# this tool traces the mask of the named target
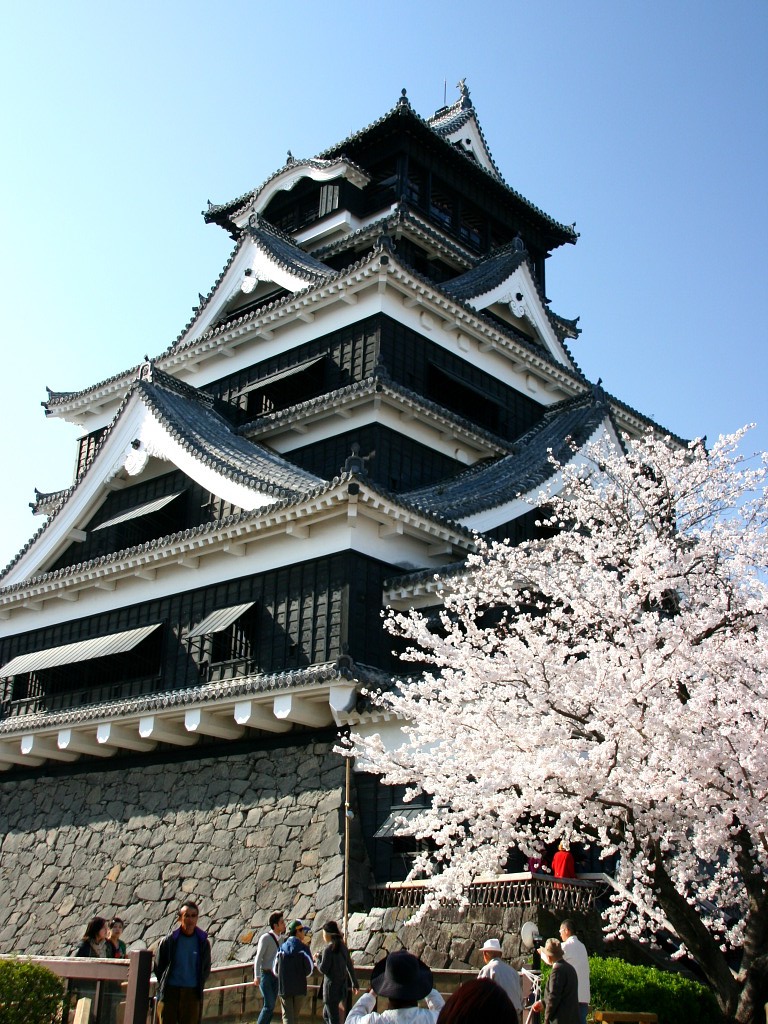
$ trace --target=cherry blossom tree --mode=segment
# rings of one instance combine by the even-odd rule
[[[605,931],[639,937],[669,931],[703,968],[728,1019],[749,1022],[768,975],[768,502],[768,454],[746,458],[738,454],[745,430],[719,440],[709,452],[700,440],[683,447],[649,434],[620,448],[605,441],[578,452],[566,466],[554,466],[558,493],[543,493],[538,500],[554,536],[513,546],[481,543],[461,573],[445,575],[440,620],[415,612],[388,615],[389,629],[408,642],[407,660],[424,665],[419,677],[396,681],[390,691],[372,694],[373,701],[404,722],[402,743],[394,750],[378,736],[353,735],[351,747],[364,769],[381,774],[384,782],[431,796],[431,808],[401,825],[401,833],[431,839],[432,851],[419,858],[410,877],[425,878],[428,906],[446,898],[459,900],[473,877],[499,870],[512,846],[526,854],[560,838],[593,844],[619,857]],[[741,969],[735,973],[725,955],[741,950]]]

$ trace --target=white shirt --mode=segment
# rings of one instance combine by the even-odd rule
[[[374,1012],[376,1001],[375,995],[371,993],[365,993],[359,998],[346,1017],[346,1024],[435,1024],[440,1011],[444,1005],[444,1000],[434,988],[426,997],[428,1009],[417,1007],[412,1007],[396,1009],[387,1009],[380,1013]]]
[[[489,963],[484,966],[478,974],[478,978],[486,978],[491,980],[504,990],[510,999],[515,1009],[519,1013],[522,1008],[522,999],[520,977],[517,971],[509,964],[495,956]]]
[[[590,979],[588,955],[585,945],[574,935],[570,935],[562,944],[562,948],[565,961],[574,967],[577,974],[578,984],[578,1003],[590,1003]]]

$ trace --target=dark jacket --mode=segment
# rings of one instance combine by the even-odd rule
[[[157,1001],[162,1002],[168,978],[172,969],[177,949],[178,940],[181,934],[181,927],[177,928],[160,941],[154,964],[154,970],[158,980],[157,993]],[[198,997],[202,999],[204,985],[210,973],[211,967],[211,950],[210,943],[205,932],[196,927],[194,933],[198,943],[198,978],[197,983]]]
[[[358,988],[359,986],[349,952],[342,940],[336,942],[331,941],[325,946],[318,962],[318,969],[324,977],[323,986],[323,998],[325,1002],[342,1001],[347,991],[347,987]]]
[[[563,959],[553,965],[544,990],[544,1011],[543,1024],[579,1024],[578,981],[575,969]]]
[[[278,980],[278,991],[281,996],[294,996],[307,995],[307,977],[312,974],[314,967],[311,955],[303,942],[295,936],[291,936],[283,944],[275,957],[274,970]]]

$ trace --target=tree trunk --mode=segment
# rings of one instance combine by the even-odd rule
[[[714,990],[720,1008],[728,1022],[754,1021],[754,1018],[736,1017],[743,993],[742,986],[730,969],[716,939],[703,923],[697,912],[678,891],[667,873],[659,845],[655,842],[647,852],[654,866],[652,876],[654,880],[653,888],[661,908],[679,937],[699,964]]]

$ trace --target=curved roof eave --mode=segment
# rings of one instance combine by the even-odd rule
[[[252,212],[261,213],[279,191],[289,191],[301,180],[308,177],[317,181],[331,181],[342,176],[360,189],[370,182],[370,177],[365,170],[343,156],[333,160],[324,160],[320,158],[296,159],[289,155],[289,160],[256,188],[231,201],[221,204],[212,204],[202,213],[206,223],[216,223],[222,226],[236,229],[243,226],[238,222]]]
[[[323,483],[318,477],[294,466],[286,460],[237,434],[212,407],[212,399],[146,363],[139,377],[133,381],[111,423],[99,441],[94,457],[87,469],[70,488],[62,492],[48,519],[0,574],[1,581],[38,545],[41,538],[58,523],[60,517],[83,488],[86,482],[104,473],[100,454],[107,449],[111,437],[132,406],[140,403],[157,421],[174,446],[187,453],[191,477],[195,476],[194,465],[199,464],[206,477],[205,483],[216,491],[215,479],[221,480],[220,494],[233,493],[234,503],[242,505],[250,492],[261,505]],[[156,441],[151,443],[142,455],[134,440],[135,460],[147,458]]]
[[[431,511],[440,510],[452,519],[463,521],[494,508],[504,506],[540,488],[556,471],[552,457],[563,463],[569,461],[576,455],[572,447],[581,448],[605,422],[608,411],[605,401],[593,392],[562,401],[547,410],[539,423],[515,441],[509,454],[490,462],[479,463],[450,479],[405,493],[404,498],[420,507]]]
[[[36,594],[44,595],[54,589],[118,574],[129,575],[144,565],[157,567],[164,561],[174,562],[189,553],[214,553],[214,542],[225,543],[235,538],[241,543],[249,535],[297,521],[310,525],[314,514],[325,520],[329,506],[347,506],[354,492],[354,500],[373,513],[394,515],[421,534],[470,551],[474,545],[474,532],[442,516],[429,513],[374,485],[363,476],[353,473],[343,473],[333,479],[304,493],[275,501],[262,508],[231,515],[212,523],[208,523],[74,565],[18,580],[0,588],[0,604],[29,599]]]
[[[291,315],[294,309],[322,298],[327,289],[342,290],[349,284],[358,283],[360,274],[375,274],[385,270],[383,256],[389,264],[387,271],[399,276],[404,283],[411,277],[425,296],[430,295],[458,319],[466,316],[475,321],[483,334],[492,333],[503,344],[507,343],[527,352],[538,361],[570,377],[574,374],[574,382],[580,389],[586,382],[577,367],[573,370],[556,361],[540,347],[525,343],[503,331],[500,325],[466,303],[446,293],[442,288],[410,267],[393,252],[378,246],[361,259],[326,278],[295,293],[283,296],[230,322],[210,328],[198,337],[190,338],[182,344],[175,342],[153,361],[157,368],[165,370],[174,365],[189,351],[191,358],[197,358],[200,350],[218,348],[218,339],[255,321],[264,320],[267,326],[274,327],[276,319]],[[82,391],[69,393],[56,404],[74,416],[76,405],[85,410],[89,405],[89,398],[95,405],[103,405],[107,397],[122,397],[140,368],[140,364],[134,370],[125,372]],[[54,408],[46,410],[51,414]]]

